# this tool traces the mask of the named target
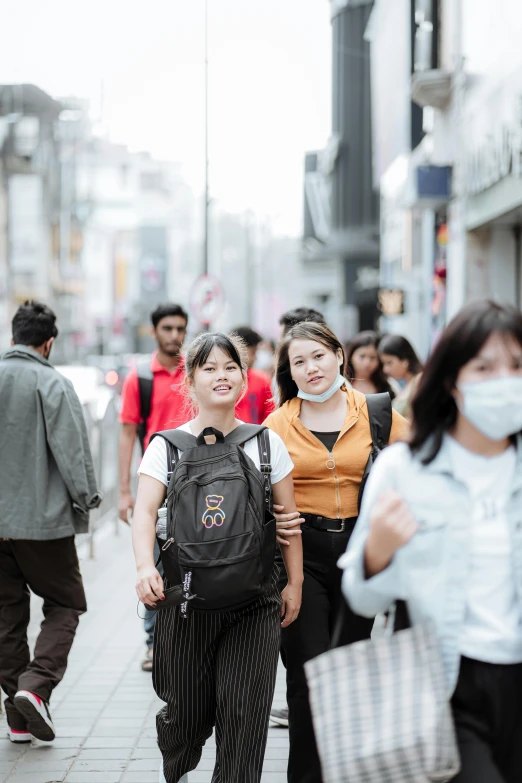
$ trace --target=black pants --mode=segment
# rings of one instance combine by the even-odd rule
[[[452,705],[462,766],[461,771],[454,779],[454,783],[522,783],[522,664],[512,665],[489,664],[462,658],[458,684],[452,700]]]
[[[157,612],[153,664],[153,683],[155,691],[166,704],[157,715],[158,744],[163,756],[164,775],[168,783],[176,783],[183,775],[196,767],[201,757],[202,748],[215,726],[217,753],[212,783],[260,783],[280,646],[281,600],[275,584],[271,593],[242,609],[224,613],[207,613],[189,610],[186,620],[181,615],[178,607]]]
[[[14,729],[25,730],[25,723],[11,701],[19,688],[33,692],[48,703],[52,691],[61,680],[65,672],[69,653],[73,642],[80,615],[87,609],[74,538],[70,537],[48,541],[0,540],[0,685],[8,697],[5,704],[8,723]],[[30,589],[44,600],[43,609],[44,618],[31,662],[27,636],[27,630],[30,618]]]
[[[304,663],[329,649],[334,625],[340,610],[345,612],[345,620],[340,644],[346,644],[370,637],[373,621],[354,615],[345,603],[341,593],[342,572],[337,565],[337,560],[345,552],[353,527],[342,533],[332,533],[311,528],[304,524],[302,530],[304,561],[304,578],[302,607],[297,620],[282,632],[282,657],[287,670],[287,696],[289,711],[289,724],[290,746],[288,770],[288,783],[321,783],[322,777],[313,728],[304,668]]]

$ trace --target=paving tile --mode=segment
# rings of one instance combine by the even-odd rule
[[[52,710],[58,730],[57,739],[52,743],[33,742],[30,746],[17,747],[2,738],[6,720],[0,715],[0,783],[157,783],[161,757],[156,740],[156,713],[164,706],[153,690],[150,676],[139,670],[144,648],[142,626],[136,620],[129,531],[123,531],[118,539],[107,538],[99,549],[97,561],[81,560],[90,610],[81,620],[65,678],[53,694]],[[288,730],[270,726],[261,783],[285,783],[288,748]],[[190,772],[190,783],[210,783],[215,762],[215,740],[212,736],[204,747],[198,769]],[[284,670],[280,667],[274,704],[282,708],[285,700]],[[40,621],[38,599],[33,597],[30,639],[33,643]],[[113,599],[112,605],[108,604],[105,597],[109,591]],[[115,616],[112,606],[116,604],[121,607]]]
[[[69,773],[65,779],[66,783],[119,783],[121,776],[121,771],[75,771]]]

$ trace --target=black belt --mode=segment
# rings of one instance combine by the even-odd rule
[[[301,516],[305,519],[305,524],[315,529],[329,532],[340,533],[344,532],[348,530],[351,532],[358,518],[356,517],[341,519],[339,518],[335,519],[323,517],[323,516],[304,513]]]

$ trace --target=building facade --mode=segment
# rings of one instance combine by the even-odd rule
[[[493,5],[485,0],[377,0],[366,33],[371,46],[374,155],[374,176],[381,197],[381,243],[380,264],[381,286],[388,297],[381,328],[410,335],[418,350],[426,356],[447,320],[470,300],[487,297],[521,306],[521,265],[522,171],[520,159],[522,124],[522,54],[516,37],[522,22],[522,8],[516,0],[503,0]]]

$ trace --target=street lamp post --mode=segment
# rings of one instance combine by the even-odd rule
[[[209,148],[209,127],[208,116],[209,112],[208,99],[208,0],[205,0],[204,19],[204,54],[205,84],[204,88],[205,94],[205,179],[204,206],[204,246],[203,273],[206,275],[209,271]]]

